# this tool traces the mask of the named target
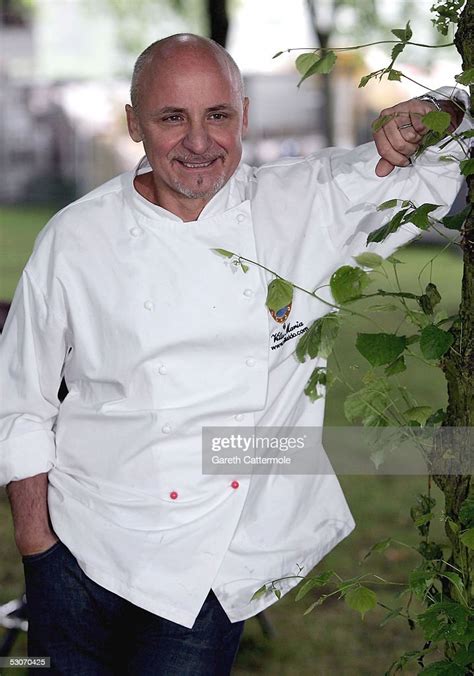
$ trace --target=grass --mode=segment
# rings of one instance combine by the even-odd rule
[[[8,207],[0,206],[0,300],[10,300],[12,296],[20,274],[31,252],[36,236],[56,210],[54,206],[40,206]]]
[[[317,595],[311,593],[296,604],[294,591],[268,609],[267,614],[277,633],[276,640],[265,640],[256,618],[247,621],[234,672],[238,676],[257,674],[268,676],[380,676],[401,652],[421,646],[420,636],[399,619],[379,627],[386,612],[379,608],[362,619],[357,614],[335,598],[304,617],[303,612]],[[407,548],[391,548],[382,554],[371,557],[362,566],[359,562],[372,544],[389,536],[414,545],[417,540],[408,509],[414,502],[418,493],[426,491],[426,478],[414,476],[341,476],[341,483],[357,523],[357,529],[318,565],[313,573],[334,568],[340,575],[350,577],[367,570],[394,581],[405,581],[408,572],[419,562],[418,554]],[[0,241],[3,254],[0,258],[0,297],[9,299],[37,232],[52,212],[47,209],[0,209]],[[0,603],[19,595],[23,588],[21,560],[15,548],[7,501],[3,496],[0,500]],[[445,405],[446,395],[442,374],[413,360],[409,374],[402,374],[400,382],[409,384],[419,404],[429,403],[435,407]],[[356,331],[371,331],[371,327],[361,320],[344,327],[336,343],[336,354],[345,378],[354,385],[367,366],[354,347]],[[461,262],[459,257],[447,252],[438,256],[433,277],[442,295],[448,315],[456,311],[460,285]],[[417,290],[417,273],[427,259],[439,253],[437,249],[422,247],[411,247],[396,255],[406,263],[400,267],[401,282],[405,289]],[[328,394],[326,425],[345,425],[341,403],[347,391],[339,382]],[[381,587],[380,597],[389,604],[397,603],[391,587]],[[383,316],[385,330],[392,330],[396,324],[392,314]],[[23,636],[14,654],[25,654],[26,644]],[[434,535],[442,539],[442,522],[434,523]],[[419,670],[410,668],[404,674],[415,674]],[[331,369],[338,370],[331,359]]]

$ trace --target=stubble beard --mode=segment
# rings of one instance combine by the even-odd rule
[[[178,193],[190,199],[201,199],[206,198],[210,199],[222,189],[226,182],[226,178],[223,176],[218,177],[210,187],[206,189],[200,189],[200,185],[202,186],[204,182],[204,178],[202,176],[198,176],[196,182],[196,187],[190,187],[177,180],[174,183],[173,187]]]

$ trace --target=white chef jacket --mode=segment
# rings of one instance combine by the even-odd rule
[[[392,215],[374,210],[377,204],[394,197],[451,205],[461,182],[457,166],[437,162],[438,149],[430,149],[412,166],[379,179],[373,172],[378,158],[372,142],[350,151],[329,148],[303,159],[284,159],[256,169],[243,164],[191,223],[145,200],[133,187],[134,170],[116,177],[59,212],[40,233],[15,294],[1,343],[0,485],[48,471],[48,503],[53,529],[77,559],[85,574],[105,588],[162,617],[191,628],[211,587],[233,623],[254,615],[277,600],[272,592],[252,601],[252,594],[267,581],[288,577],[278,585],[283,596],[305,576],[355,525],[335,475],[242,474],[204,475],[201,470],[201,434],[203,426],[323,426],[324,398],[313,403],[302,393],[311,371],[325,360],[298,363],[293,354],[298,338],[276,339],[281,328],[264,306],[270,274],[255,266],[233,273],[228,261],[210,250],[219,247],[257,261],[304,288],[313,289],[327,283],[333,271],[366,249],[386,255],[419,232],[408,224],[382,244],[366,245],[367,234]],[[306,327],[329,310],[326,305],[296,290],[289,321]],[[63,374],[70,392],[60,406],[56,394]],[[138,172],[149,171],[149,165],[141,161]],[[456,143],[442,153],[458,153]],[[327,288],[320,293],[330,300]]]

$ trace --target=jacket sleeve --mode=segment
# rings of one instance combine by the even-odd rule
[[[52,311],[52,305],[32,278],[31,274],[25,268],[15,293],[0,342],[0,485],[50,471],[55,461],[55,441],[54,428],[59,406],[58,393],[66,351],[66,322]]]
[[[394,209],[377,211],[377,206],[390,199],[411,200],[417,206],[426,203],[436,204],[442,207],[431,214],[439,219],[448,213],[464,181],[464,177],[460,173],[458,163],[440,161],[440,156],[453,155],[460,160],[465,158],[458,143],[453,139],[442,151],[438,146],[430,147],[416,159],[411,167],[395,168],[387,177],[376,177],[375,170],[379,157],[374,143],[368,143],[349,151],[334,153],[331,159],[331,169],[332,177],[347,206],[346,217],[330,230],[329,234],[335,248],[347,259],[364,251],[371,251],[386,257],[418,235],[422,231],[410,223],[404,224],[383,242],[367,244],[368,235],[388,221],[400,208],[400,204]],[[472,122],[467,112],[456,133],[472,128]],[[450,88],[441,88],[437,93],[446,95],[452,93]],[[465,92],[457,92],[457,96],[466,104]]]

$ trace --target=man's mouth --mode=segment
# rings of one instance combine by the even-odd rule
[[[210,160],[206,161],[196,162],[185,161],[176,157],[176,161],[177,161],[183,166],[189,169],[204,169],[209,167],[219,158],[214,158]]]

